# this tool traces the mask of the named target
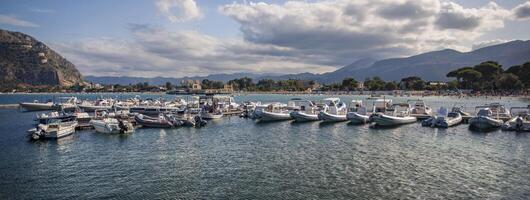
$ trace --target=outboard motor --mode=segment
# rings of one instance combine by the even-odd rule
[[[523,121],[522,117],[517,117],[516,120],[516,130],[519,131],[522,129],[523,125]]]
[[[194,117],[195,125],[197,127],[202,127],[206,125],[207,123],[207,121],[203,119],[199,116],[198,115]]]

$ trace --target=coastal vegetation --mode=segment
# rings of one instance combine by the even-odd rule
[[[455,78],[459,89],[468,89],[480,91],[481,90],[510,90],[529,89],[530,87],[530,65],[530,61],[520,65],[513,66],[504,71],[502,67],[498,62],[492,61],[486,61],[472,67],[467,66],[451,71],[447,75],[446,77]]]

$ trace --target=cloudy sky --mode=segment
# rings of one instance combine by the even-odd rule
[[[0,28],[27,33],[46,43],[74,63],[84,75],[152,76],[176,77],[222,73],[250,72],[257,73],[273,73],[328,72],[363,58],[384,58],[408,56],[428,51],[450,48],[463,51],[512,40],[530,40],[530,1],[518,0],[486,1],[480,0],[351,0],[293,1],[271,0],[267,1],[183,0],[100,0],[82,1],[60,0],[39,1],[27,0],[1,0],[0,5]]]

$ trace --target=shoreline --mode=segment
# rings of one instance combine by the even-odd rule
[[[465,94],[451,93],[431,93],[431,91],[398,91],[401,93],[397,93],[394,91],[362,91],[364,92],[356,91],[349,92],[347,91],[338,91],[316,92],[308,93],[310,92],[285,92],[281,91],[269,92],[252,92],[241,91],[237,92],[233,92],[228,94],[218,94],[221,95],[258,95],[262,94],[285,95],[336,95],[340,96],[353,95],[359,96],[378,95],[382,96],[405,97],[455,97],[464,98],[469,97],[476,98],[480,98],[484,97],[487,98],[496,97],[494,98],[510,97],[530,99],[530,94],[521,95],[519,94],[492,94],[488,93],[482,94],[469,93]],[[85,95],[108,94],[135,94],[142,95],[140,94],[157,95],[170,95],[177,96],[194,95],[192,94],[168,94],[165,92],[97,92],[93,93],[77,92],[30,92],[32,93],[24,92],[18,93],[0,93],[0,95]]]

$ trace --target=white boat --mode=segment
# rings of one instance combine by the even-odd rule
[[[367,111],[367,108],[363,105],[362,100],[352,100],[351,104],[350,105],[349,111],[346,116],[348,120],[349,120],[353,123],[358,124],[364,124],[369,122],[370,120],[370,115]]]
[[[410,105],[412,105],[411,113],[410,115],[417,118],[418,119],[427,119],[433,116],[432,109],[426,105],[424,101],[419,99],[417,100],[409,100],[406,102]]]
[[[49,110],[53,110],[55,109],[54,104],[52,101],[43,103],[36,100],[33,102],[23,102],[19,103],[20,108],[26,111],[38,111]]]
[[[326,122],[337,122],[346,121],[348,120],[346,116],[348,109],[346,105],[342,102],[341,102],[339,98],[326,98],[328,99],[324,99],[325,104],[327,109],[326,109],[318,114],[318,118],[323,121]]]
[[[258,107],[254,113],[257,119],[262,122],[271,121],[278,121],[291,120],[292,118],[290,115],[290,111],[286,109],[284,104],[276,103],[270,103],[272,104],[268,104],[268,106],[264,108]]]
[[[377,113],[384,113],[392,104],[392,99],[380,98],[371,96],[364,101],[365,103],[361,104],[356,110],[358,111],[354,112],[349,112],[347,115],[348,120],[349,120],[353,123],[358,124],[362,124],[371,122],[371,115]],[[359,104],[358,102],[354,103],[352,101],[352,104]],[[353,111],[353,108],[349,109]]]
[[[501,127],[504,123],[503,119],[510,119],[510,114],[508,110],[504,108],[504,106],[498,103],[493,103],[488,105],[482,106],[477,106],[476,109],[478,109],[477,116],[473,117],[469,119],[469,128],[474,129],[481,131],[485,130],[489,130]]]
[[[98,110],[111,110],[113,107],[114,103],[112,100],[104,99],[99,99],[94,102],[88,101],[84,101],[80,104],[77,106],[81,109],[86,112],[90,112]]]
[[[40,124],[35,128],[28,130],[28,134],[29,133],[31,138],[35,140],[42,139],[56,139],[70,135],[74,133],[77,125],[77,121],[76,120],[68,121],[63,121],[55,119],[56,120],[50,120],[49,123],[42,123]]]
[[[457,107],[453,108],[451,112],[447,112],[449,110],[441,106],[436,115],[430,118],[423,121],[422,124],[424,126],[437,127],[442,128],[446,128],[460,124],[462,121],[462,116],[459,111],[460,111]]]
[[[162,128],[172,128],[180,126],[184,125],[183,124],[182,120],[178,120],[173,116],[165,114],[161,114],[160,113],[158,117],[151,117],[144,115],[140,114],[136,114],[138,115],[135,115],[135,120],[138,124],[143,126],[141,127]]]
[[[57,98],[57,101],[54,106],[55,109],[61,111],[72,111],[76,109],[78,101],[76,97],[61,97]]]
[[[405,103],[400,103],[398,104],[394,104],[383,113],[377,113],[373,115],[372,114],[372,119],[376,126],[393,126],[405,124],[413,123],[417,121],[417,117],[410,116],[411,109],[409,104]]]
[[[297,122],[319,121],[318,115],[319,111],[322,109],[313,102],[308,100],[294,100],[296,101],[291,101],[288,105],[289,107],[293,107],[294,111],[290,112],[290,116]]]
[[[90,124],[95,128],[96,132],[103,133],[111,134],[118,133],[130,133],[134,132],[134,127],[131,122],[124,120],[120,120],[113,118],[105,118],[103,119],[96,120],[92,120],[91,119]]]
[[[530,131],[530,106],[528,107],[511,107],[510,112],[514,117],[509,120],[502,125],[502,130],[507,131]]]
[[[213,104],[205,104],[203,105],[200,113],[200,117],[202,117],[202,119],[210,120],[215,119],[219,119],[223,117],[223,113],[220,106],[215,102],[211,103]]]

